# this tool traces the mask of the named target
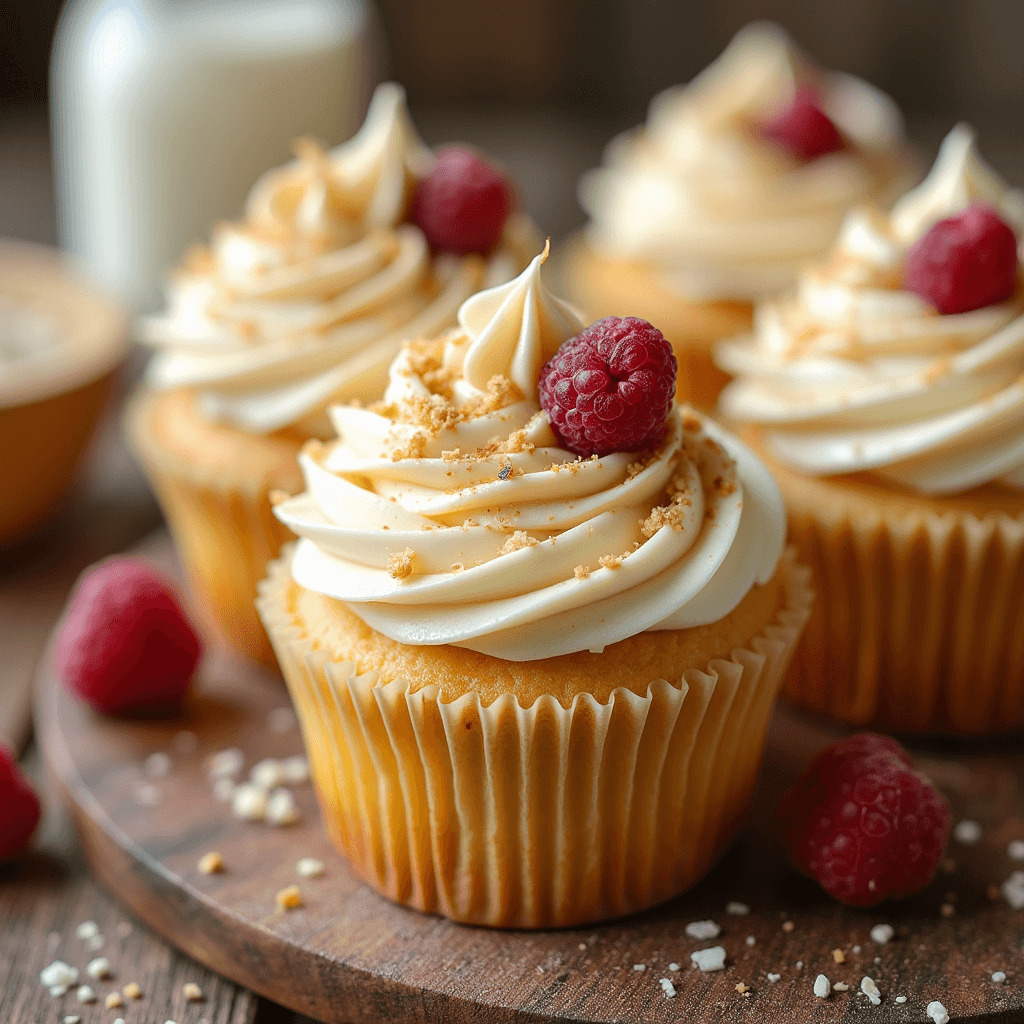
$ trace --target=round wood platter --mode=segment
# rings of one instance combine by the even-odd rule
[[[582,929],[530,933],[467,928],[391,904],[354,878],[322,833],[312,786],[294,786],[303,821],[287,828],[241,821],[213,793],[207,767],[212,754],[234,746],[245,752],[246,768],[263,758],[298,754],[302,743],[279,676],[213,649],[204,663],[196,695],[174,720],[106,720],[65,694],[43,659],[37,689],[37,728],[49,766],[68,798],[91,868],[114,895],[157,932],[196,960],[277,1002],[332,1024],[414,1022],[754,1022],[924,1022],[929,1001],[940,1000],[955,1021],[1024,1021],[1024,913],[1010,909],[997,888],[1018,867],[1006,851],[1011,840],[1024,840],[1024,759],[1019,742],[917,745],[915,755],[950,798],[956,819],[980,822],[981,840],[967,844],[953,840],[938,878],[920,897],[865,912],[841,908],[786,866],[772,833],[771,817],[778,796],[813,752],[836,736],[821,724],[780,708],[773,723],[762,785],[749,826],[710,876],[689,894],[643,915]],[[725,971],[703,974],[691,963],[690,952],[717,943],[728,951]],[[686,936],[686,923],[707,919],[722,926],[719,938],[701,941]],[[298,883],[304,905],[288,911],[277,908],[275,893]],[[299,878],[295,864],[306,856],[321,859],[327,870],[319,879]],[[819,973],[850,988],[816,999],[812,984]],[[214,849],[224,856],[224,873],[202,874],[197,862]],[[892,924],[896,936],[884,945],[872,941],[869,930],[878,923]],[[873,978],[883,996],[877,1007],[859,990],[864,976]],[[730,900],[750,906],[744,916],[726,911]],[[991,981],[995,971],[1006,972],[1004,984]],[[666,996],[665,977],[677,994]]]

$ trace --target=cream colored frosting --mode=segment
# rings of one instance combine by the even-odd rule
[[[737,377],[721,397],[721,409],[731,419],[762,425],[772,454],[791,467],[810,474],[825,475],[867,471],[926,494],[956,493],[997,480],[1019,488],[1024,480],[1024,297],[1019,290],[1009,301],[960,314],[941,315],[920,296],[902,289],[903,266],[909,247],[933,224],[979,202],[997,211],[1021,239],[1024,230],[1024,194],[1008,188],[978,154],[972,130],[960,124],[945,139],[934,167],[924,182],[895,205],[890,216],[866,208],[849,216],[830,261],[802,275],[796,295],[759,306],[752,336],[721,344],[717,353],[718,364]]]
[[[339,405],[329,410],[339,438],[334,444],[309,446],[300,459],[307,491],[276,506],[276,515],[300,536],[291,571],[299,585],[341,600],[372,628],[404,644],[463,646],[508,660],[525,661],[602,648],[641,631],[683,628],[719,620],[740,602],[754,583],[770,580],[781,556],[785,530],[782,502],[770,474],[746,448],[714,423],[678,406],[671,412],[664,441],[655,451],[581,459],[559,446],[537,398],[538,372],[563,341],[583,329],[574,311],[548,292],[541,273],[546,250],[515,281],[471,297],[459,310],[459,328],[433,347],[407,346],[391,366],[384,406],[375,410]]]
[[[593,248],[614,258],[638,259],[654,264],[667,287],[687,298],[755,300],[793,284],[800,266],[826,253],[850,207],[908,184],[915,165],[904,142],[900,112],[886,95],[857,78],[814,70],[779,27],[760,23],[744,28],[715,62],[686,86],[671,89],[654,99],[646,125],[612,141],[601,168],[583,177],[580,199],[592,219],[587,234]],[[760,137],[755,126],[790,103],[797,85],[809,82],[819,91],[823,107],[850,145],[844,150],[801,164]]]
[[[501,243],[489,257],[432,255],[420,229],[404,220],[416,183],[430,168],[434,157],[415,133],[400,86],[390,83],[378,87],[362,128],[351,140],[327,153],[307,139],[297,144],[298,160],[266,174],[251,190],[244,222],[219,225],[209,250],[193,257],[170,282],[166,312],[142,321],[143,338],[160,350],[150,366],[149,382],[157,388],[196,388],[208,415],[263,434],[296,423],[317,434],[327,427],[321,411],[331,401],[375,398],[384,386],[388,365],[405,338],[432,335],[453,325],[460,303],[480,289],[511,278],[523,268],[537,243],[536,230],[522,213],[510,216]]]

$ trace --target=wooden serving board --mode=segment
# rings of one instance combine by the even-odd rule
[[[300,752],[300,733],[289,719],[287,694],[278,676],[214,650],[205,662],[197,694],[181,716],[169,721],[104,719],[66,695],[43,659],[38,682],[37,725],[48,764],[67,795],[90,867],[115,896],[165,938],[208,967],[286,1006],[333,1024],[415,1022],[749,1022],[928,1021],[926,1005],[937,998],[957,1021],[1018,1021],[1024,1019],[1024,913],[1009,909],[996,888],[1016,867],[1006,845],[1024,837],[1024,759],[1018,741],[918,748],[916,755],[949,796],[956,817],[980,821],[983,837],[971,846],[952,841],[944,870],[926,893],[904,903],[862,912],[841,908],[785,866],[770,826],[777,797],[813,752],[835,737],[821,724],[780,709],[773,724],[762,786],[749,827],[711,875],[690,894],[640,916],[576,930],[529,933],[466,928],[393,905],[356,880],[322,834],[312,787],[295,786],[304,820],[288,829],[240,821],[213,795],[205,766],[211,754],[235,745],[244,751],[247,764]],[[690,952],[718,942],[728,951],[725,971],[701,974],[691,963]],[[714,941],[697,941],[684,934],[687,922],[715,919],[723,931]],[[300,909],[278,910],[274,894],[296,882],[305,901]],[[303,857],[318,857],[327,867],[321,879],[299,879],[295,864]],[[819,972],[851,988],[817,1000],[811,988]],[[197,861],[211,849],[224,855],[223,874],[202,875]],[[153,778],[143,765],[157,751],[170,755],[170,770]],[[875,979],[884,1000],[874,1007],[858,989],[865,974]],[[886,946],[871,941],[870,928],[884,921],[897,933]],[[726,913],[727,901],[743,901],[752,909],[745,917]],[[666,998],[661,979],[670,979],[677,995]],[[994,971],[1006,972],[1005,984],[990,980]],[[172,564],[166,543],[156,556]]]

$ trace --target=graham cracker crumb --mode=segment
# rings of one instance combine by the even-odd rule
[[[583,565],[577,565],[574,569],[574,575],[577,580],[586,580],[591,574],[591,570]]]
[[[202,856],[198,864],[199,872],[206,874],[216,874],[224,871],[225,867],[222,855],[216,851],[210,851]]]
[[[193,982],[186,982],[183,987],[183,994],[186,1000],[190,1002],[202,1002],[204,997],[203,993],[199,985]]]
[[[846,962],[846,957],[844,951],[837,948],[838,949],[833,949],[831,954],[833,959],[836,964],[842,964]]]
[[[515,531],[505,542],[499,552],[500,555],[506,555],[523,548],[536,546],[539,542],[524,531]]]
[[[120,993],[116,991],[112,991],[105,997],[104,1004],[107,1009],[115,1009],[123,1007],[124,1004],[123,999]]]
[[[616,569],[621,567],[624,556],[608,555],[604,555],[599,558],[599,566],[610,569]]]
[[[740,995],[744,994],[750,990],[750,986],[749,986],[742,982],[740,982],[735,985],[735,989]]]
[[[388,557],[388,572],[395,579],[400,580],[405,579],[413,573],[413,562],[415,558],[415,551],[407,546],[403,551],[391,553]]]
[[[284,910],[293,909],[301,907],[303,903],[300,890],[297,885],[291,885],[277,892],[275,898],[277,905]]]
[[[134,982],[130,982],[122,987],[121,994],[126,998],[134,1000],[140,1000],[143,994],[139,985]]]

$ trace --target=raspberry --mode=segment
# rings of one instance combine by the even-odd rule
[[[66,686],[100,712],[114,714],[172,707],[183,700],[201,654],[201,644],[168,585],[148,563],[134,558],[111,558],[88,569],[77,583],[58,634],[55,665]]]
[[[760,126],[761,134],[799,160],[809,162],[822,156],[845,149],[845,143],[834,123],[821,109],[817,93],[807,85],[797,88],[788,108]]]
[[[12,754],[4,745],[0,743],[0,862],[7,860],[24,849],[36,828],[40,817],[40,802],[19,768]]]
[[[909,250],[906,269],[906,287],[935,306],[940,314],[962,313],[1000,302],[1010,297],[1016,289],[1018,272],[1017,243],[1013,230],[995,213],[985,206],[975,204],[956,216],[945,219],[932,226]]]
[[[541,372],[539,383],[540,402],[563,446],[580,456],[603,455],[618,451],[634,451],[653,446],[659,439],[674,397],[677,360],[664,336],[647,321],[637,318],[605,317],[563,343]]]
[[[890,898],[904,898],[925,888],[938,866],[950,831],[950,813],[945,800],[928,779],[912,769],[906,751],[890,738],[864,733],[833,744],[817,755],[779,806],[789,855],[795,867],[814,878],[834,898],[849,905],[868,907]]]
[[[419,183],[413,200],[412,219],[421,229],[434,250],[461,253],[489,253],[500,240],[505,223],[513,205],[513,190],[508,180],[494,167],[468,147],[454,146],[438,151],[433,169]]]

